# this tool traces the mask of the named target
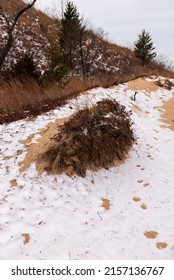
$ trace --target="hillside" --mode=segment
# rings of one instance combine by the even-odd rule
[[[50,17],[38,10],[32,8],[24,14],[20,20],[14,33],[14,38],[15,38],[13,46],[7,58],[4,69],[9,69],[26,53],[31,54],[36,64],[36,70],[43,74],[49,65],[49,61],[47,53],[52,39],[56,42],[56,36],[58,40],[59,25],[59,21]],[[88,67],[90,68],[89,73],[90,75],[106,73],[115,73],[119,71],[123,72],[130,64],[136,64],[133,53],[129,49],[115,45],[110,43],[99,35],[90,30],[89,29],[88,38],[86,41],[86,48],[88,48]],[[9,17],[13,18],[15,12],[25,5],[22,0],[19,1],[15,0],[10,4],[6,1],[2,1],[1,5]],[[6,26],[5,20],[0,15],[0,32],[1,36],[0,47],[3,46],[7,37]]]
[[[96,32],[88,28],[86,32],[83,49],[85,62],[85,76],[82,75],[82,70],[77,66],[73,73],[69,73],[63,82],[54,78],[54,70],[60,66],[52,65],[57,58],[58,42],[60,26],[60,20],[52,18],[33,7],[24,14],[20,19],[14,31],[14,44],[7,57],[0,76],[0,124],[7,123],[16,120],[37,115],[49,110],[65,104],[68,100],[86,90],[99,86],[108,87],[140,77],[153,74],[174,77],[174,72],[168,71],[153,63],[149,64],[147,67],[143,67],[138,59],[135,58],[134,54],[130,49],[113,44],[107,41],[100,32]],[[5,1],[5,0],[0,2],[4,11],[9,18],[13,18],[17,11],[24,6],[24,2],[21,0]],[[11,70],[20,62],[23,57],[23,64],[18,64],[18,70],[27,69],[31,67],[35,74],[37,74],[37,79],[30,76],[24,77],[19,74],[15,75]],[[0,14],[0,49],[3,47],[7,39],[7,29],[6,22]],[[28,65],[26,57],[30,57],[34,61],[34,65]],[[48,78],[53,75],[53,79]]]
[[[54,20],[35,8],[32,8],[25,13],[20,19],[14,32],[14,43],[12,48],[7,58],[4,66],[4,70],[8,70],[26,53],[31,54],[33,57],[36,64],[37,71],[41,72],[45,70],[48,64],[46,56],[46,50],[48,45],[48,41],[47,37],[49,32],[53,32],[54,28]],[[8,1],[2,1],[1,6],[6,12],[9,18],[13,18],[17,11],[24,7],[24,2],[21,0],[14,0],[10,5]],[[7,37],[6,23],[0,14],[0,35],[1,33],[0,47],[2,47],[6,41]]]
[[[23,120],[0,126],[0,142],[1,146],[0,153],[0,198],[1,210],[0,239],[0,259],[66,259],[77,259],[81,260],[94,259],[104,260],[123,259],[139,259],[168,260],[174,258],[173,221],[174,206],[173,201],[174,197],[173,182],[174,165],[172,163],[174,159],[173,148],[174,139],[173,128],[173,114],[171,110],[173,103],[174,80],[172,81],[170,90],[165,88],[166,80],[161,77],[142,78],[106,89],[100,87],[91,90],[69,101],[66,105],[41,115],[33,119]],[[136,141],[127,160],[108,170],[102,169],[96,172],[88,171],[85,179],[75,176],[71,177],[64,175],[49,175],[45,172],[40,172],[36,159],[38,153],[42,152],[43,147],[49,143],[56,132],[58,127],[75,112],[86,105],[90,106],[105,98],[114,98],[126,107],[127,111],[132,111],[133,128],[135,132]],[[136,90],[137,91],[136,100],[132,101]]]

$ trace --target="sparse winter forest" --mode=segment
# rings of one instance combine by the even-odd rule
[[[131,49],[109,41],[102,30],[92,26],[79,12],[73,1],[66,1],[60,16],[50,16],[35,8],[36,0],[25,1],[19,0],[6,1],[0,0],[0,210],[2,218],[0,220],[0,259],[78,259],[82,260],[93,259],[174,259],[173,223],[174,203],[173,178],[174,162],[174,109],[174,73],[171,65],[158,55],[151,33],[144,29],[140,31]]]

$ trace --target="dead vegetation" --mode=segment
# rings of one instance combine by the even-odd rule
[[[173,72],[166,71],[162,72],[162,70],[145,68],[140,66],[133,65],[125,69],[123,73],[121,72],[110,74],[104,74],[99,76],[95,76],[87,78],[83,78],[72,76],[67,80],[65,84],[58,83],[55,81],[49,85],[45,85],[41,84],[35,79],[31,77],[13,77],[9,79],[0,78],[0,124],[6,123],[33,116],[36,116],[42,113],[63,105],[70,99],[87,90],[97,87],[102,87],[106,88],[126,82],[133,80],[139,77],[143,77],[153,75],[157,75],[166,76],[166,80],[165,85],[162,85],[160,81],[158,86],[165,86],[169,89],[173,86],[168,78],[173,77]]]
[[[75,174],[82,177],[86,176],[86,170],[97,170],[101,168],[108,168],[116,164],[117,161],[121,161],[125,159],[134,141],[134,135],[131,126],[130,113],[125,112],[125,107],[121,105],[115,100],[105,99],[107,100],[100,101],[90,109],[88,108],[79,111],[74,115],[58,129],[58,133],[52,138],[52,143],[49,149],[44,154],[40,156],[40,160],[46,161],[46,165],[45,169],[50,173],[60,173],[64,172],[69,175]]]
[[[64,84],[54,82],[48,86],[44,86],[40,84],[34,79],[30,77],[20,78],[17,77],[6,80],[0,80],[0,124],[6,123],[17,120],[32,116],[36,116],[42,113],[63,105],[65,104],[67,100],[72,98],[85,91],[91,89],[95,87],[103,86],[105,88],[127,81],[135,77],[131,74],[125,75],[124,78],[121,74],[117,76],[113,75],[105,75],[98,77],[92,77],[84,79],[77,77],[72,77]]]
[[[158,82],[157,80],[156,85],[158,85],[158,86],[168,90],[169,90],[173,89],[171,88],[174,87],[174,82],[170,81],[172,80],[166,79],[158,79]]]
[[[47,86],[48,85],[43,85],[33,78],[25,76],[25,78],[19,77],[7,79],[0,79],[0,124],[6,123],[33,116],[36,116],[42,113],[63,105],[70,99],[87,90],[97,87],[102,87],[106,88],[136,79],[136,78],[141,77],[148,76],[153,74],[158,74],[162,76],[162,73],[157,73],[153,70],[146,69],[143,67],[135,65],[126,69],[125,69],[124,73],[120,72],[116,74],[106,74],[98,76],[87,78],[82,78],[73,76],[69,78],[66,84],[62,84],[55,81]]]

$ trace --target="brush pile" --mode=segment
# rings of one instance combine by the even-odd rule
[[[134,135],[131,127],[132,123],[130,119],[130,113],[126,112],[125,107],[121,105],[115,100],[105,99],[107,100],[100,101],[94,106],[91,108],[86,108],[77,112],[66,122],[58,129],[58,133],[52,138],[52,146],[42,155],[42,159],[46,160],[47,164],[45,169],[50,173],[60,173],[64,172],[69,175],[75,174],[82,177],[86,177],[86,170],[97,170],[101,168],[108,168],[115,165],[117,161],[120,161],[125,159],[130,149],[134,142]]]

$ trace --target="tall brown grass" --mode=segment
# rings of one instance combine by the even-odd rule
[[[155,67],[147,68],[139,66],[130,66],[123,71],[115,74],[106,74],[101,76],[82,79],[77,77],[71,77],[67,83],[64,86],[55,82],[48,86],[47,87],[39,84],[38,82],[31,78],[20,79],[18,78],[10,79],[5,81],[3,80],[0,81],[0,124],[9,122],[24,118],[28,116],[35,116],[49,110],[65,104],[68,99],[75,97],[82,92],[83,92],[92,88],[101,86],[105,88],[122,83],[126,82],[133,79],[144,76],[153,75],[151,74],[165,76],[169,78],[174,78],[174,72]]]

